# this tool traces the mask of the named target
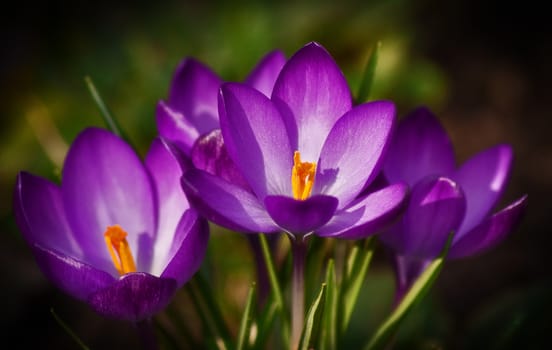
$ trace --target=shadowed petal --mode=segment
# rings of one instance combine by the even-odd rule
[[[286,61],[285,55],[279,50],[275,50],[265,55],[245,80],[245,84],[246,84],[263,93],[265,96],[270,97],[276,80],[280,72]]]
[[[207,221],[199,217],[195,210],[190,209],[183,216],[178,226],[171,245],[169,249],[165,251],[165,265],[161,275],[164,278],[171,278],[176,280],[178,288],[191,278],[200,267],[203,261],[207,247],[209,236],[209,229]]]
[[[131,273],[122,276],[119,280],[108,287],[91,294],[88,299],[89,305],[98,313],[106,317],[131,321],[137,321],[145,319],[162,310],[169,302],[176,290],[177,284],[174,279],[162,278],[157,277],[144,273]]]
[[[80,300],[86,301],[89,295],[110,285],[117,280],[112,275],[93,266],[85,263],[75,258],[59,252],[54,249],[48,248],[38,244],[31,244],[32,251],[39,267],[44,274],[54,285],[62,290],[66,293]]]
[[[268,194],[291,194],[291,171],[293,163],[293,151],[290,147],[289,141],[285,126],[279,113],[269,99],[259,92],[243,84],[227,83],[221,89],[220,119],[222,133],[226,147],[230,156],[257,196],[262,199]]]
[[[524,213],[527,206],[527,194],[504,209],[490,217],[477,226],[454,241],[449,253],[449,258],[459,258],[480,253],[489,249],[504,239],[506,235],[513,231],[518,225]]]
[[[244,189],[250,190],[249,185],[242,175],[229,155],[223,139],[222,134],[220,129],[216,129],[199,138],[194,145],[191,156],[193,164],[197,169],[203,170],[213,175],[219,176],[223,179]]]
[[[310,43],[303,47],[288,60],[276,82],[273,91],[272,100],[276,102],[280,110],[296,130],[297,141],[292,140],[292,145],[297,144],[303,158],[309,162],[317,162],[323,143],[335,122],[346,112],[351,109],[352,99],[350,91],[344,76],[332,57],[323,47],[316,43]]]
[[[145,164],[151,175],[155,186],[156,200],[159,220],[158,221],[157,233],[155,241],[150,244],[150,249],[138,256],[141,260],[150,259],[143,262],[141,266],[150,266],[152,267],[141,271],[149,271],[156,276],[160,275],[167,263],[167,255],[173,242],[175,232],[183,214],[189,207],[186,197],[180,186],[180,180],[182,176],[182,171],[176,159],[161,140],[157,138],[153,142],[145,159]]]
[[[391,102],[381,101],[364,104],[356,107],[340,118],[330,132],[321,152],[317,168],[313,193],[320,193],[338,197],[340,209],[348,205],[362,189],[367,181],[371,181],[377,174],[381,166],[384,151],[387,147],[395,121],[395,107]]]
[[[379,236],[382,241],[393,248],[400,255],[407,255],[411,257],[432,259],[437,256],[442,250],[450,233],[457,230],[465,213],[465,198],[456,183],[446,178],[430,178],[420,181],[412,190],[407,211],[401,220],[388,231]]]
[[[170,107],[179,112],[202,134],[210,131],[218,126],[217,96],[219,88],[222,82],[220,78],[206,66],[194,59],[190,58],[185,58],[177,68],[172,80],[167,103]]]
[[[154,238],[157,217],[151,180],[140,160],[131,148],[119,138],[104,129],[90,128],[82,132],[72,144],[65,161],[61,191],[67,218],[76,238],[92,265],[100,267],[103,260],[111,261],[103,236],[107,226],[118,224],[128,233],[127,239],[133,254],[140,254],[140,245],[151,243]],[[137,263],[137,269],[143,271],[144,267]],[[113,266],[111,271],[116,274]]]
[[[82,256],[82,252],[75,239],[67,221],[62,201],[60,188],[52,182],[25,172],[20,172],[17,177],[14,195],[14,212],[17,223],[21,230],[26,241],[29,245],[36,244],[50,248],[54,248],[63,254],[74,256]]]
[[[404,206],[408,191],[408,187],[404,184],[395,184],[369,194],[360,200],[355,204],[339,212],[324,226],[315,232],[318,236],[329,237],[334,237],[344,239],[360,239],[379,232],[398,219],[398,215],[404,210]]]
[[[156,113],[156,121],[159,134],[164,138],[169,140],[177,145],[184,153],[189,154],[194,143],[200,134],[196,126],[190,123],[190,121],[185,118],[183,114],[171,108],[165,102],[161,101],[157,104]]]
[[[191,169],[182,177],[182,186],[191,204],[195,208],[207,219],[221,226],[234,230],[243,232],[254,233],[262,232],[267,233],[276,232],[280,230],[267,213],[262,205],[256,197],[252,193],[241,188],[200,170]]]
[[[265,201],[266,209],[274,221],[285,230],[292,234],[296,235],[307,234],[317,229],[329,221],[335,212],[338,202],[335,197],[319,195],[309,197],[305,200],[297,200],[291,197],[281,196],[266,196]]]
[[[412,112],[400,121],[390,146],[384,166],[384,173],[390,183],[404,181],[412,186],[426,176],[450,176],[454,170],[455,166],[454,150],[446,132],[434,115],[426,107],[421,107]]]
[[[491,211],[502,194],[509,177],[512,165],[513,153],[510,145],[499,145],[481,152],[468,160],[451,178],[460,185],[466,198],[467,203],[466,214],[458,233],[461,235],[479,224]]]

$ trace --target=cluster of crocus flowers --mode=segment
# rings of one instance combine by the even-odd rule
[[[445,131],[438,121],[428,109],[422,107],[413,111],[400,122],[383,169],[383,173],[388,181],[403,181],[409,184],[411,191],[407,209],[400,221],[379,237],[394,251],[396,260],[397,300],[401,297],[428,263],[442,251],[449,235],[454,234],[447,256],[454,259],[474,255],[487,250],[494,246],[516,227],[527,204],[527,195],[523,196],[495,214],[490,214],[503,193],[510,176],[513,154],[510,145],[501,144],[483,151],[469,159],[460,167],[456,167],[453,147]]]
[[[147,319],[167,305],[174,294],[199,268],[206,250],[209,234],[207,223],[189,205],[183,193],[177,190],[182,169],[165,144],[158,139],[154,141],[143,164],[128,144],[108,131],[91,128],[82,132],[73,143],[67,155],[63,168],[61,185],[57,185],[45,179],[23,172],[18,175],[14,199],[16,220],[42,271],[57,287],[76,298],[85,301],[98,313],[108,317],[136,321]]]

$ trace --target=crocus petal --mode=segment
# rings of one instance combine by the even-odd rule
[[[156,200],[159,218],[156,237],[153,247],[150,243],[150,249],[139,256],[142,260],[149,259],[141,264],[146,267],[146,262],[149,262],[151,267],[142,271],[150,271],[158,277],[166,265],[167,261],[167,254],[171,247],[176,229],[183,214],[189,207],[186,197],[180,186],[180,179],[182,175],[182,171],[177,161],[165,145],[160,139],[155,139],[151,146],[145,159],[146,167],[152,176],[156,191]]]
[[[309,233],[317,229],[327,223],[333,216],[337,207],[338,202],[335,197],[320,195],[316,195],[310,197],[305,200],[297,200],[291,197],[281,196],[267,196],[264,201],[266,209],[272,218],[278,225],[291,234],[299,235]]]
[[[468,160],[452,177],[461,187],[466,198],[467,204],[466,214],[458,233],[461,235],[479,224],[491,211],[502,194],[509,177],[511,169],[513,155],[513,151],[509,145],[499,145],[481,152]]]
[[[199,62],[191,58],[185,58],[177,68],[172,80],[167,104],[177,111],[183,114],[186,119],[202,134],[218,127],[217,100],[218,90],[222,82],[220,78],[206,66]]]
[[[182,186],[191,204],[195,208],[207,219],[221,226],[234,230],[243,232],[256,233],[260,232],[267,233],[277,232],[279,229],[267,213],[262,205],[254,194],[228,182],[200,170],[191,169],[182,177]]]
[[[154,237],[157,218],[151,180],[140,160],[131,148],[119,138],[104,129],[90,128],[82,132],[73,143],[65,160],[61,190],[68,221],[88,261],[96,267],[106,260],[111,261],[103,236],[107,226],[118,224],[128,233],[127,240],[135,257],[141,254],[141,245],[151,243]],[[137,270],[144,270],[137,260]],[[112,273],[117,274],[113,265]]]
[[[156,121],[159,134],[177,145],[184,153],[189,154],[195,141],[200,135],[199,130],[190,121],[186,119],[182,113],[177,111],[170,107],[165,102],[161,101],[157,104],[156,113]]]
[[[110,274],[95,267],[53,249],[37,244],[31,244],[33,254],[41,270],[52,283],[66,293],[80,300],[86,301],[89,295],[110,285],[115,282],[115,278]]]
[[[525,195],[501,211],[489,217],[480,224],[454,241],[449,253],[449,258],[459,258],[480,253],[489,249],[504,239],[506,235],[513,231],[520,221],[524,213],[527,206],[527,196]]]
[[[178,288],[191,278],[200,267],[206,251],[209,237],[209,229],[207,221],[199,217],[195,210],[189,209],[184,215],[180,221],[172,242],[170,249],[165,251],[165,267],[160,277],[167,278],[176,279]]]
[[[276,80],[280,72],[286,61],[285,55],[279,50],[275,50],[265,55],[249,75],[244,82],[246,84],[263,93],[265,96],[270,97]]]
[[[447,178],[433,178],[429,177],[419,182],[412,190],[407,211],[400,222],[393,226],[389,231],[382,234],[380,238],[383,242],[390,246],[399,254],[419,258],[432,258],[438,255],[443,248],[450,233],[457,230],[465,213],[466,202],[460,189],[457,184]]]
[[[88,299],[89,305],[98,313],[106,317],[131,321],[137,321],[145,319],[162,310],[169,302],[176,290],[177,284],[174,279],[156,277],[145,273],[131,273],[122,276],[118,281],[109,286],[90,295]]]
[[[398,215],[403,211],[406,197],[408,192],[408,188],[405,184],[399,183],[384,188],[369,194],[365,197],[360,199],[357,203],[339,212],[324,226],[315,232],[318,236],[327,237],[335,237],[343,239],[360,239],[379,232],[398,219]]]
[[[395,120],[395,107],[391,102],[381,101],[360,105],[350,111],[340,118],[330,132],[321,152],[317,168],[313,193],[321,193],[337,197],[340,209],[348,205],[362,189],[367,181],[371,181],[378,173],[383,159],[382,155],[387,146]]]
[[[390,146],[384,166],[384,172],[390,183],[404,181],[412,186],[426,176],[450,176],[454,170],[455,166],[454,150],[451,142],[442,126],[432,113],[426,107],[420,107],[400,121]]]
[[[291,144],[297,144],[302,157],[305,161],[316,162],[319,156],[323,143],[335,122],[346,112],[351,109],[352,103],[351,94],[343,74],[331,56],[323,47],[316,43],[309,43],[288,60],[275,84],[271,100],[275,101],[289,123],[295,130],[297,141]]]
[[[242,175],[229,155],[223,139],[222,134],[220,129],[215,129],[199,138],[194,145],[191,156],[193,164],[197,169],[203,170],[213,175],[218,176],[227,181],[250,191],[248,183]]]
[[[257,196],[262,199],[268,194],[282,194],[291,195],[291,173],[293,162],[293,151],[290,146],[286,128],[278,111],[267,97],[246,85],[234,83],[226,83],[221,89],[220,119],[222,134],[229,154]]]
[[[73,235],[66,218],[61,195],[61,191],[58,186],[47,180],[24,172],[20,172],[17,177],[14,195],[14,211],[16,220],[18,225],[21,229],[24,237],[28,244],[38,244],[44,247],[54,248],[63,254],[75,256],[81,256],[81,251],[79,246]]]

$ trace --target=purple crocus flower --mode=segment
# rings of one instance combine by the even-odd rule
[[[160,101],[157,106],[156,119],[160,136],[176,144],[186,155],[190,156],[194,144],[200,137],[205,136],[211,141],[217,138],[216,133],[212,136],[206,136],[212,131],[219,128],[218,106],[217,97],[222,81],[212,70],[193,58],[185,58],[178,66],[172,80],[167,101]],[[266,95],[270,96],[275,81],[286,60],[284,54],[278,49],[265,55],[245,80],[245,83]]]
[[[181,171],[178,163],[160,140],[154,141],[143,164],[131,148],[118,137],[103,129],[91,128],[82,132],[73,143],[66,158],[62,175],[62,182],[59,186],[45,179],[23,172],[18,175],[14,199],[14,209],[17,223],[31,249],[41,270],[60,289],[78,299],[86,302],[98,313],[108,317],[136,321],[148,318],[166,306],[174,294],[199,268],[205,253],[209,234],[207,223],[190,207],[183,193],[173,190],[179,186]]]
[[[454,230],[455,234],[448,254],[449,258],[461,258],[481,253],[496,245],[517,225],[527,204],[527,195],[523,196],[495,214],[491,213],[504,191],[510,175],[513,156],[511,146],[503,144],[484,150],[456,168],[453,147],[445,131],[438,121],[428,109],[419,107],[401,121],[390,148],[383,172],[388,181],[403,181],[409,184],[412,189],[407,211],[401,220],[379,238],[395,251],[398,288],[397,294],[399,298],[413,282],[430,260],[436,257],[443,248],[450,233]]]
[[[395,106],[390,102],[382,101],[363,104],[353,108],[351,94],[343,74],[327,51],[316,43],[310,43],[300,50],[286,63],[276,81],[270,98],[246,84],[232,83],[223,84],[219,98],[219,111],[221,131],[229,158],[235,165],[247,186],[236,184],[231,174],[227,179],[198,169],[190,169],[184,175],[182,185],[190,200],[200,212],[215,223],[238,231],[271,233],[284,231],[295,237],[313,233],[322,236],[356,239],[376,232],[395,218],[401,207],[407,191],[406,184],[395,184],[357,198],[357,196],[377,175],[395,123]]]

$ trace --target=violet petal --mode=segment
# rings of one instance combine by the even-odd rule
[[[491,248],[501,241],[511,232],[517,227],[524,213],[527,206],[527,194],[504,209],[486,219],[470,231],[464,234],[454,241],[449,253],[449,258],[459,258],[480,253]]]
[[[284,53],[279,50],[274,50],[265,55],[251,72],[244,82],[246,84],[263,93],[265,96],[270,97],[276,80],[280,72],[286,61]]]
[[[362,189],[366,183],[372,180],[378,174],[383,158],[383,154],[391,135],[395,120],[395,107],[391,102],[379,101],[364,104],[357,106],[340,118],[330,132],[321,152],[317,168],[313,193],[320,193],[338,197],[340,209],[348,205]]]
[[[361,199],[351,206],[339,212],[324,226],[315,232],[318,236],[327,237],[334,237],[344,239],[360,239],[379,232],[385,229],[391,224],[397,220],[399,215],[403,210],[408,191],[408,187],[404,184],[399,183],[391,185],[372,193]]]
[[[292,145],[297,144],[302,157],[309,162],[314,162],[318,160],[321,148],[329,132],[337,120],[352,107],[352,97],[347,83],[343,74],[331,56],[323,47],[316,43],[309,43],[290,58],[282,70],[275,84],[272,96],[272,100],[276,103],[290,125],[294,124],[295,131],[289,134],[296,134],[297,141],[292,140]]]
[[[310,197],[305,200],[297,200],[291,197],[281,196],[267,196],[264,201],[266,209],[274,221],[281,227],[288,232],[295,235],[300,235],[309,233],[317,229],[322,226],[330,220],[334,214],[338,203],[337,198],[323,195],[316,195]]]
[[[207,219],[221,226],[237,231],[249,233],[270,233],[279,231],[279,229],[267,213],[264,207],[252,193],[212,175],[200,170],[195,169],[191,169],[183,176],[181,184],[191,204],[195,208]]]
[[[117,281],[111,285],[94,293],[89,296],[88,301],[89,305],[98,313],[106,317],[131,321],[137,321],[145,319],[160,311],[166,307],[177,288],[177,282],[173,279],[156,277],[146,273],[130,273],[124,275]]]
[[[169,140],[177,145],[185,154],[189,154],[195,141],[200,135],[198,129],[190,121],[186,119],[182,113],[177,111],[170,107],[165,102],[161,101],[157,104],[156,112],[156,122],[159,134],[164,138]]]
[[[442,126],[432,113],[426,107],[421,107],[412,112],[400,121],[390,146],[384,166],[384,172],[389,182],[405,181],[412,186],[426,176],[450,176],[454,170],[455,166],[454,150],[451,142]]]
[[[293,164],[293,151],[290,147],[289,141],[285,126],[279,113],[268,98],[259,92],[245,85],[236,83],[225,83],[221,89],[220,121],[222,133],[226,147],[232,159],[257,196],[262,199],[268,194],[291,194],[291,172]]]

